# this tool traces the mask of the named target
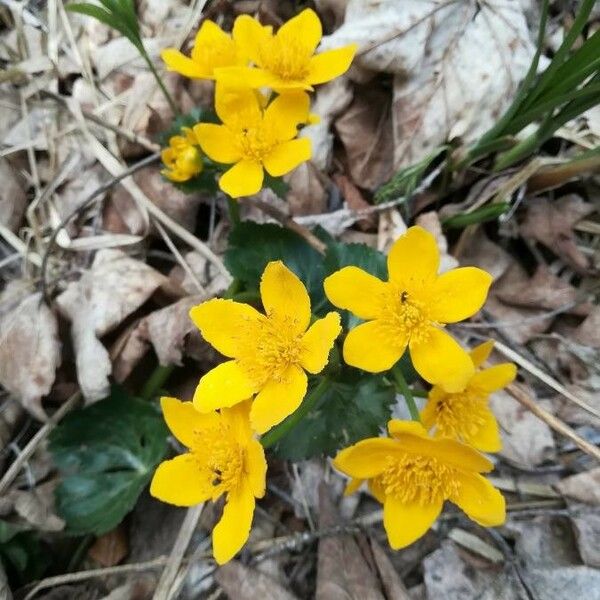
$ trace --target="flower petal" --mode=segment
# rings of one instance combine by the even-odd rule
[[[261,121],[262,117],[260,98],[256,91],[247,87],[240,88],[240,79],[237,84],[227,85],[218,80],[215,91],[215,111],[222,122],[235,128],[241,130],[242,128]],[[219,73],[222,69],[216,69],[214,73]],[[234,69],[237,67],[230,67]]]
[[[501,493],[486,479],[481,475],[470,473],[461,473],[457,475],[460,482],[459,492],[448,499],[458,506],[473,520],[479,524],[486,527],[501,525],[505,520],[506,516],[505,509],[505,500]]]
[[[222,125],[207,123],[201,123],[194,126],[193,131],[197,138],[202,151],[210,158],[215,161],[222,163],[231,163],[236,162],[241,159],[241,154],[235,138],[230,129]]]
[[[238,488],[228,493],[226,503],[224,507],[222,517],[213,530],[212,537],[214,558],[220,566],[232,559],[247,541],[250,533],[255,505],[255,499],[248,483],[244,481]]]
[[[346,485],[343,494],[345,496],[351,495],[357,491],[362,485],[364,481],[363,479],[355,478],[351,478]]]
[[[388,268],[390,280],[406,286],[410,290],[422,288],[426,284],[434,282],[439,266],[440,259],[439,252],[434,236],[426,230],[419,226],[412,226],[393,245],[390,250],[387,259]]]
[[[468,443],[481,452],[493,453],[498,452],[502,449],[502,442],[497,421],[492,411],[488,409],[484,414],[484,422],[475,434],[469,436]]]
[[[485,303],[489,288],[493,280],[492,276],[484,270],[474,267],[464,267],[451,270],[439,276],[432,285],[429,292],[434,300],[430,308],[431,319],[441,323],[454,323],[465,319],[477,313]]]
[[[263,316],[250,305],[236,302],[228,299],[212,299],[193,307],[189,313],[191,319],[200,331],[204,339],[223,355],[232,358],[238,355],[241,345],[254,343],[254,332]]]
[[[375,498],[379,502],[383,505],[386,497],[385,490],[380,478],[373,478],[368,480],[368,487],[370,492]]]
[[[191,78],[207,79],[212,77],[212,74],[204,67],[174,48],[166,48],[161,53],[161,57],[170,71],[174,71],[186,77]]]
[[[193,48],[191,54],[192,59],[199,62],[204,62],[207,50],[213,47],[224,49],[229,48],[228,54],[233,54],[235,49],[233,42],[230,36],[221,29],[218,24],[210,20],[204,20],[196,35]]]
[[[253,401],[250,417],[252,427],[258,434],[263,434],[293,413],[301,404],[307,390],[307,376],[299,366],[291,365],[282,375],[279,380],[271,380],[262,388]]]
[[[322,37],[322,28],[320,20],[317,14],[311,9],[305,9],[297,15],[283,24],[279,29],[276,36],[287,42],[294,41],[300,44],[302,48],[312,51],[317,47]]]
[[[268,263],[261,278],[260,291],[263,306],[268,317],[280,321],[284,327],[290,328],[297,334],[304,333],[310,324],[311,312],[310,299],[306,288],[300,279],[281,261],[273,261]]]
[[[384,526],[391,547],[395,550],[408,546],[424,535],[436,520],[442,510],[443,502],[434,503],[423,506],[417,503],[406,504],[391,496],[386,496],[384,504]]]
[[[429,436],[426,430],[421,423],[414,421],[410,421],[395,419],[393,419],[388,422],[388,430],[391,437],[398,438],[405,434],[415,435],[424,438],[429,439]]]
[[[349,365],[374,373],[382,372],[390,369],[401,357],[405,351],[407,340],[391,334],[380,321],[375,320],[360,324],[349,332],[344,341],[343,352],[344,361]]]
[[[259,192],[262,186],[264,175],[262,165],[257,162],[244,159],[236,164],[223,174],[219,180],[219,188],[233,198],[253,195]]]
[[[264,497],[266,488],[266,480],[267,464],[263,447],[259,441],[252,439],[247,448],[246,462],[247,476],[253,495],[258,498]]]
[[[347,475],[354,478],[365,479],[369,479],[381,474],[386,467],[388,457],[396,455],[401,452],[397,442],[389,438],[368,438],[338,452],[333,461],[335,468]]]
[[[213,493],[209,482],[203,479],[194,457],[190,454],[183,454],[172,459],[162,462],[155,471],[150,488],[150,494],[161,501],[178,506],[192,506],[209,499]]]
[[[494,340],[490,339],[475,347],[471,350],[470,355],[473,361],[475,368],[477,368],[484,364],[489,357],[493,349],[494,345]]]
[[[221,419],[230,427],[233,435],[241,447],[246,447],[253,438],[253,433],[250,424],[249,417],[251,406],[251,399],[238,403],[230,407],[221,409],[220,414]]]
[[[516,366],[512,363],[501,363],[479,371],[474,374],[469,383],[469,387],[471,387],[489,394],[501,389],[510,383],[515,379],[517,372]]]
[[[356,53],[357,48],[357,44],[351,44],[346,46],[325,51],[313,56],[310,61],[309,73],[307,79],[312,85],[324,83],[332,80],[340,76],[348,70]]]
[[[279,144],[263,159],[264,167],[271,176],[277,177],[288,173],[304,162],[311,158],[312,149],[310,139],[306,138],[301,138],[283,142]]]
[[[376,277],[355,266],[347,266],[327,277],[324,281],[324,289],[328,298],[336,307],[348,310],[361,319],[374,319],[380,316],[387,295],[388,285]]]
[[[423,341],[414,339],[409,340],[410,355],[416,371],[427,381],[432,384],[440,384],[447,392],[455,392],[463,390],[474,372],[474,366],[468,353],[445,331],[431,326]]]
[[[305,334],[302,339],[302,349],[300,357],[300,363],[302,367],[312,374],[316,374],[322,371],[328,361],[329,354],[333,346],[335,340],[341,331],[340,317],[338,313],[330,312],[324,318],[320,319],[313,323]]]
[[[195,407],[202,412],[209,412],[220,408],[229,407],[250,397],[257,391],[253,383],[247,376],[236,361],[227,361],[219,365],[204,375],[200,380],[194,394],[193,402]]]
[[[252,89],[265,88],[269,87],[273,88],[274,84],[279,83],[279,78],[265,70],[254,67],[222,67],[214,70],[214,74],[218,84],[231,89],[239,89],[241,84]],[[218,108],[216,113],[221,117]]]
[[[266,42],[272,37],[269,28],[263,27],[259,21],[246,14],[242,14],[236,18],[232,31],[232,35],[242,54],[249,58],[254,63],[260,65],[260,46]]]
[[[217,422],[218,416],[214,413],[200,413],[194,406],[192,402],[182,402],[175,398],[167,397],[161,397],[161,406],[164,419],[169,429],[178,440],[185,446],[189,448],[193,445],[194,431],[208,427]]]
[[[265,111],[264,118],[265,123],[272,126],[278,140],[290,140],[296,136],[297,132],[297,126],[308,122],[310,101],[307,93],[303,91],[296,91],[277,96],[268,106]]]

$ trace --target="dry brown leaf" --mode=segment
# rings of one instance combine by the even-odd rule
[[[573,334],[573,340],[577,343],[595,348],[600,348],[600,307],[596,306],[591,311],[587,317],[575,331]]]
[[[597,506],[600,506],[600,467],[565,478],[557,483],[555,486],[560,493],[569,498],[585,503]]]
[[[335,129],[345,149],[349,173],[355,184],[372,192],[390,179],[393,173],[393,155],[394,149],[390,108],[391,102],[390,93],[378,88],[370,87],[356,91],[354,99],[347,110],[335,121]]]
[[[296,600],[296,596],[275,582],[275,580],[255,569],[247,567],[237,560],[233,560],[218,569],[215,575],[215,579],[230,600]]]
[[[539,419],[524,407],[505,391],[501,390],[491,397],[490,406],[496,417],[500,426],[503,447],[500,454],[509,461],[525,468],[532,468],[546,460],[552,459],[555,455],[555,445],[552,431],[547,424]]]
[[[401,11],[397,0],[350,0],[346,11],[345,24],[324,42],[324,49],[354,42],[360,46],[355,63],[370,70],[395,74],[393,115],[395,142],[395,168],[411,165],[448,139],[459,136],[468,142],[475,140],[493,124],[510,102],[519,82],[527,72],[535,49],[531,41],[525,17],[520,4],[493,0],[484,3],[406,0],[401,3]]]
[[[600,539],[600,509],[572,501],[568,503],[570,516],[572,523],[579,552],[584,563],[589,566],[600,569],[600,544],[598,543]]]
[[[57,298],[56,303],[60,310],[72,323],[71,332],[75,349],[78,380],[85,399],[89,402],[106,397],[110,388],[108,377],[112,370],[109,354],[98,339],[118,326],[124,319],[140,307],[165,280],[164,276],[145,264],[130,257],[121,250],[100,250],[96,255],[92,267],[83,274],[79,281],[70,283],[65,291]]]
[[[348,177],[340,173],[333,174],[333,179],[340,191],[350,210],[355,211],[362,211],[370,208],[371,206],[364,198],[361,192]],[[376,225],[376,216],[373,212],[368,215],[360,219],[356,223],[359,228],[363,231],[368,231],[373,229]]]
[[[458,245],[456,255],[462,266],[476,266],[486,271],[491,274],[494,280],[499,279],[514,261],[510,254],[499,245],[491,241],[485,234],[481,228],[476,228],[475,230],[468,228],[465,232]]]
[[[41,399],[49,393],[55,379],[55,372],[61,362],[61,346],[58,335],[58,323],[55,315],[42,300],[41,293],[36,293],[22,300],[18,306],[0,317],[0,384],[16,398],[32,415],[41,420],[46,420],[47,416],[42,408]]]
[[[391,561],[384,548],[377,542],[373,536],[370,536],[370,545],[373,556],[387,600],[410,600],[411,597],[403,582]]]
[[[287,200],[289,204],[290,212],[292,216],[319,214],[325,212],[327,201],[327,193],[317,170],[312,161],[307,161],[296,168],[285,178],[289,186],[289,190],[287,194]]]
[[[114,529],[98,537],[88,551],[88,555],[95,561],[104,567],[110,567],[119,564],[127,555],[129,551],[129,545],[125,529],[121,524]]]
[[[528,203],[525,218],[520,227],[520,232],[524,237],[531,238],[541,243],[562,259],[577,272],[584,274],[589,273],[592,268],[589,258],[577,248],[576,240],[573,230],[574,224],[595,211],[594,205],[583,201],[579,196],[572,194],[553,201],[543,198],[533,199]]]
[[[22,220],[25,209],[26,201],[26,194],[18,178],[16,173],[8,161],[4,158],[0,158],[0,180],[2,183],[0,187],[0,224],[2,224],[10,230],[16,232]]]
[[[397,208],[392,207],[381,212],[379,217],[378,232],[377,249],[385,254],[387,254],[394,243],[398,238],[406,232],[407,228],[406,224]]]
[[[7,494],[7,498],[12,505],[13,510],[22,519],[37,530],[48,532],[55,532],[62,531],[65,526],[65,522],[55,514],[54,499],[54,491],[58,482],[53,480],[40,485],[30,490],[23,490],[13,489]]]

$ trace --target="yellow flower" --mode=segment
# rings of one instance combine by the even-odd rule
[[[440,257],[434,237],[420,226],[411,227],[395,242],[388,255],[389,281],[385,282],[354,266],[346,267],[328,277],[324,283],[326,295],[335,306],[348,310],[367,322],[359,325],[347,335],[344,345],[344,359],[348,364],[370,372],[381,372],[390,369],[400,358],[408,345],[414,367],[425,380],[433,384],[441,384],[449,391],[461,391],[475,370],[471,358],[443,328],[444,324],[458,322],[476,313],[485,301],[492,277],[480,268],[468,267],[455,269],[438,276]]]
[[[193,128],[204,154],[217,162],[234,165],[221,176],[219,183],[221,189],[234,198],[255,194],[261,189],[264,175],[263,166],[271,176],[280,176],[292,170],[311,157],[311,145],[309,139],[295,139],[298,125],[307,122],[309,117],[309,99],[307,93],[301,92],[277,97],[264,110],[262,106],[263,98],[256,91],[227,88],[218,83],[216,91],[216,111],[223,125],[200,123]]]
[[[265,493],[265,483],[267,466],[262,446],[253,436],[249,422],[250,402],[239,403],[234,407],[204,414],[197,411],[191,402],[181,402],[177,399],[164,397],[160,400],[165,420],[173,435],[190,451],[159,464],[152,480],[150,490],[151,495],[162,501],[179,506],[190,506],[210,500],[215,501],[225,493],[226,501],[221,519],[213,531],[213,553],[216,561],[220,564],[227,562],[243,547],[248,538],[252,522],[256,498],[262,498]]]
[[[426,533],[442,511],[444,502],[448,500],[460,507],[471,519],[483,526],[497,526],[505,521],[505,502],[503,496],[479,473],[492,471],[493,465],[489,460],[470,447],[457,441],[443,438],[438,439],[430,438],[424,428],[417,422],[393,420],[387,424],[391,438],[372,438],[361,441],[339,452],[334,461],[335,467],[352,478],[345,493],[351,493],[359,487],[363,480],[368,480],[370,490],[379,502],[384,505],[384,524],[391,547],[397,549],[408,546]]]
[[[341,75],[348,70],[357,49],[355,44],[326,51],[315,55],[315,50],[322,38],[322,28],[319,18],[313,10],[306,9],[280,27],[276,34],[261,25],[258,21],[247,15],[242,15],[236,19],[233,30],[233,37],[241,51],[257,66],[253,67],[232,67],[216,69],[216,79],[230,85],[244,84],[254,88],[268,87],[280,92],[291,90],[312,90],[314,85],[329,81]]]
[[[445,391],[442,386],[434,386],[429,393],[428,401],[421,413],[421,419],[424,426],[429,430],[435,427],[434,436],[454,438],[466,443],[483,452],[498,452],[502,447],[497,421],[488,405],[488,399],[490,394],[504,387],[514,380],[517,368],[511,363],[504,363],[476,371],[471,377],[463,390],[452,393]],[[474,348],[470,355],[476,368],[480,367],[490,354],[494,342],[490,340]]]
[[[189,78],[214,79],[214,72],[216,68],[247,64],[248,60],[240,51],[238,47],[229,34],[223,32],[219,26],[210,20],[206,20],[202,24],[196,36],[194,45],[190,57],[185,56],[182,52],[174,48],[164,49],[161,53],[161,57],[166,64],[168,69]]]
[[[199,174],[203,168],[202,157],[198,147],[198,141],[195,135],[191,129],[185,127],[181,129],[185,135],[177,135],[170,138],[169,143],[169,147],[162,150],[161,155],[162,160],[165,167],[161,172],[164,177],[174,182],[184,182]]]
[[[327,364],[329,352],[341,330],[339,314],[333,312],[309,326],[311,318],[310,298],[302,282],[281,261],[268,263],[261,280],[260,291],[266,315],[260,313],[249,305],[223,299],[213,299],[191,309],[190,316],[208,342],[224,355],[232,359],[216,367],[202,377],[194,395],[194,405],[202,412],[233,405],[257,393],[252,405],[250,420],[254,430],[262,434],[294,412],[303,400],[307,389],[307,377],[305,370],[313,374],[319,373]]]

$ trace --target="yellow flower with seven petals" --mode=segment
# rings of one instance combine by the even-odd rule
[[[197,411],[191,402],[182,402],[173,398],[162,398],[161,403],[165,420],[172,433],[190,451],[159,464],[152,481],[150,489],[151,495],[162,501],[179,506],[190,506],[209,500],[215,501],[225,493],[226,501],[221,519],[213,531],[213,554],[219,565],[229,561],[247,541],[251,527],[255,505],[255,498],[264,497],[267,466],[262,446],[254,437],[249,424],[250,402],[240,403],[234,407],[203,414]]]
[[[198,141],[195,135],[191,129],[184,127],[182,131],[184,135],[177,135],[170,138],[169,143],[169,147],[162,149],[161,156],[165,168],[161,172],[164,177],[174,182],[184,182],[199,174],[203,168],[202,156],[198,147]]]
[[[492,471],[493,465],[489,460],[470,447],[455,440],[431,438],[418,422],[392,420],[387,424],[391,438],[372,438],[361,441],[339,452],[334,460],[334,467],[352,478],[346,493],[356,490],[364,480],[368,480],[370,491],[384,506],[384,524],[391,547],[397,549],[407,546],[425,534],[440,514],[446,499],[459,506],[473,521],[487,527],[501,525],[505,519],[505,502],[503,496],[479,473]]]
[[[223,32],[219,26],[210,20],[206,20],[202,24],[196,36],[194,46],[191,53],[191,57],[186,56],[175,48],[164,49],[161,53],[161,57],[166,64],[168,69],[189,78],[214,79],[214,69],[222,67],[247,64],[248,58],[241,54],[239,48],[229,34]]]
[[[483,270],[472,267],[459,268],[438,275],[440,256],[434,237],[420,226],[413,226],[394,243],[387,258],[389,281],[385,282],[354,266],[346,267],[328,277],[324,283],[326,295],[335,306],[348,310],[367,322],[359,325],[348,333],[344,345],[344,359],[348,364],[370,372],[382,372],[391,368],[400,358],[408,345],[413,366],[425,380],[433,384],[442,384],[447,391],[460,391],[474,372],[473,362],[467,353],[443,328],[445,324],[461,321],[475,314],[484,303],[493,277]]]
[[[264,175],[263,166],[271,176],[281,176],[292,170],[311,157],[311,144],[309,139],[295,139],[298,125],[307,122],[309,117],[309,97],[303,92],[276,97],[264,110],[261,96],[252,90],[229,89],[218,84],[216,91],[216,111],[223,124],[200,123],[194,127],[194,132],[204,153],[214,161],[227,164],[236,163],[220,177],[219,184],[221,189],[234,198],[255,194],[261,189]]]
[[[257,66],[253,67],[223,67],[215,70],[216,80],[230,86],[238,86],[242,83],[254,88],[269,87],[280,93],[292,90],[312,90],[314,85],[329,81],[341,75],[347,71],[354,57],[357,46],[353,44],[315,54],[315,50],[323,37],[321,23],[316,13],[310,9],[306,9],[280,27],[276,34],[263,27],[258,21],[247,15],[242,15],[236,19],[233,30],[233,37],[243,53]]]
[[[302,402],[307,390],[307,377],[305,370],[313,374],[319,373],[325,366],[335,339],[341,331],[339,314],[333,312],[309,326],[311,318],[310,298],[302,282],[281,261],[267,264],[260,283],[260,292],[266,316],[249,305],[223,299],[213,299],[191,309],[190,315],[206,340],[220,352],[233,360],[222,363],[202,377],[194,395],[194,404],[199,411],[206,412],[233,405],[258,393],[252,404],[250,419],[253,430],[262,434],[294,412]]]
[[[502,447],[497,420],[488,406],[489,395],[511,383],[516,375],[516,366],[511,363],[501,363],[486,369],[480,369],[473,374],[463,390],[452,393],[446,392],[442,386],[435,386],[430,390],[427,403],[421,413],[421,419],[424,426],[429,430],[433,428],[435,437],[447,437],[460,440],[483,452],[498,452]],[[493,347],[493,341],[490,340],[474,348],[470,354],[476,368],[480,367],[487,359]]]

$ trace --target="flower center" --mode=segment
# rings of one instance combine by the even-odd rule
[[[399,457],[388,457],[388,465],[382,474],[378,476],[376,484],[384,490],[386,495],[392,496],[404,503],[417,503],[421,506],[442,502],[446,499],[453,496],[458,492],[460,485],[455,476],[455,470],[434,458],[407,453]]]
[[[259,56],[261,66],[275,74],[284,80],[294,81],[303,79],[308,75],[310,66],[310,59],[312,55],[312,49],[305,45],[299,40],[293,37],[285,38],[281,36],[275,36],[259,47]]]
[[[260,162],[272,151],[276,144],[276,139],[272,131],[262,121],[254,126],[246,127],[242,128],[237,134],[237,138],[241,153],[245,158],[253,161]]]
[[[442,436],[460,439],[467,442],[473,438],[481,429],[485,425],[487,409],[487,399],[481,396],[474,391],[468,389],[459,393],[445,395],[436,402],[435,409],[436,416],[435,420],[437,433]]]
[[[419,342],[424,342],[428,337],[428,333],[431,323],[427,313],[427,306],[413,294],[399,286],[390,286],[391,288],[389,297],[385,303],[382,319],[389,330],[400,340],[414,339]]]

